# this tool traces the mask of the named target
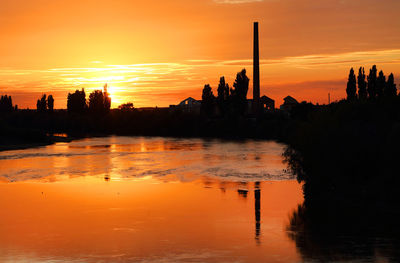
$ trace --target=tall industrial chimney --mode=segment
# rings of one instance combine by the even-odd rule
[[[253,57],[253,110],[255,113],[258,112],[259,108],[260,94],[260,82],[259,61],[259,45],[258,26],[258,22],[254,22],[254,36]]]

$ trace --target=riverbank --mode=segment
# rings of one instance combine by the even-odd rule
[[[286,114],[280,111],[274,111],[256,118],[251,116],[234,118],[208,118],[197,114],[181,112],[168,112],[161,110],[142,112],[135,110],[127,111],[113,110],[107,115],[77,114],[69,114],[64,110],[59,110],[52,113],[39,113],[35,111],[23,110],[6,114],[1,116],[2,137],[0,150],[50,144],[64,138],[51,137],[49,134],[68,134],[68,139],[87,137],[93,137],[114,135],[131,136],[153,136],[195,138],[219,138],[235,140],[240,140],[249,138],[258,139],[282,140],[283,135],[287,133],[290,120]]]
[[[0,151],[17,150],[32,148],[40,147],[53,144],[59,142],[69,142],[76,138],[53,135],[49,135],[39,138],[34,138],[30,140],[22,140],[13,136],[2,136],[0,142]]]

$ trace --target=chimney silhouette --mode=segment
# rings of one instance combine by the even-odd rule
[[[253,50],[253,110],[256,114],[257,113],[259,108],[260,94],[260,82],[259,61],[259,45],[258,26],[258,22],[254,22],[254,34],[253,45],[254,43]]]

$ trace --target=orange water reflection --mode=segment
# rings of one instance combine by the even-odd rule
[[[0,211],[0,261],[16,261],[23,259],[28,262],[47,260],[77,260],[94,262],[102,259],[112,261],[139,261],[143,260],[156,261],[226,261],[285,262],[299,260],[294,243],[289,240],[284,229],[289,214],[302,200],[300,186],[294,181],[260,182],[256,191],[253,183],[247,185],[248,195],[243,199],[238,193],[238,185],[231,184],[222,191],[218,182],[163,183],[151,178],[123,181],[105,181],[95,177],[82,177],[67,181],[52,183],[25,183],[0,184],[0,196],[2,207]],[[260,190],[259,212],[255,197]]]
[[[152,176],[164,181],[176,180],[183,181],[192,181],[204,176],[220,178],[230,181],[252,181],[294,179],[292,175],[284,171],[286,165],[282,163],[282,153],[284,145],[275,142],[265,141],[244,141],[240,142],[213,140],[190,139],[127,137],[106,137],[80,140],[69,143],[60,143],[40,148],[12,151],[0,152],[0,180],[13,182],[31,180],[54,181],[81,176],[111,176],[115,179],[122,178],[135,178],[147,176]]]
[[[129,143],[124,139],[111,137],[97,141],[93,140],[50,146],[41,149],[5,152],[0,154],[1,175],[4,179],[0,186],[0,261],[15,262],[71,261],[84,262],[273,262],[291,262],[300,260],[294,243],[288,237],[285,230],[289,215],[303,199],[300,185],[294,180],[267,180],[264,176],[282,168],[277,160],[282,157],[269,150],[255,147],[256,142],[246,142],[242,144],[184,140],[173,142],[160,139],[127,139]],[[232,170],[237,172],[231,177]],[[261,168],[263,162],[267,168]]]

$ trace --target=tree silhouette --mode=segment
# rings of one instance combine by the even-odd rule
[[[355,100],[356,98],[356,77],[354,73],[354,69],[352,68],[351,68],[348,79],[346,91],[347,95],[347,99],[350,100]]]
[[[210,116],[212,115],[214,111],[214,107],[215,97],[213,94],[212,89],[209,84],[206,84],[203,89],[202,93],[202,97],[201,110],[203,112],[208,116]]]
[[[42,113],[47,111],[47,105],[46,94],[43,94],[41,98],[37,100],[37,111]]]
[[[104,112],[107,113],[110,111],[111,105],[111,97],[110,99],[107,89],[108,87],[107,82],[104,86],[104,90],[103,94],[104,98],[103,106],[104,108]]]
[[[358,95],[359,99],[364,100],[367,98],[367,87],[366,78],[365,74],[364,67],[360,67],[357,79],[358,83]]]
[[[229,92],[230,92],[229,84],[227,83],[226,83],[224,91],[224,100],[227,101],[229,100],[229,96],[230,96]]]
[[[382,98],[383,96],[384,91],[386,88],[386,78],[382,70],[379,73],[376,83],[376,89],[377,97]]]
[[[47,99],[47,105],[49,112],[53,112],[54,108],[54,100],[52,95],[49,95]]]
[[[128,111],[134,109],[134,107],[133,103],[129,102],[130,103],[125,103],[118,106],[119,109],[124,111]]]
[[[370,69],[370,72],[367,78],[368,80],[367,91],[370,99],[372,99],[376,97],[376,90],[377,74],[377,70],[376,65],[372,65],[374,66]]]
[[[3,95],[0,98],[0,112],[9,112],[13,110],[12,101],[12,100],[11,96]]]
[[[218,92],[218,96],[217,99],[220,103],[221,102],[225,100],[225,89],[226,85],[224,76],[223,75],[220,79],[220,80],[217,91]]]
[[[86,95],[84,90],[83,87],[81,91],[77,90],[73,93],[71,94],[70,92],[68,95],[67,102],[67,106],[68,112],[83,113],[87,108],[86,99]]]
[[[89,94],[89,111],[96,114],[105,114],[109,112],[111,104],[111,100],[108,95],[107,90],[107,86],[105,86],[104,92],[100,90],[96,90]]]
[[[89,94],[89,111],[93,112],[94,113],[103,113],[104,107],[104,99],[103,92],[100,90],[96,90]]]
[[[234,89],[230,91],[233,98],[233,102],[235,109],[235,111],[239,114],[244,114],[247,108],[247,95],[249,84],[249,79],[246,74],[246,70],[244,68],[241,72],[237,73],[237,75],[235,81],[233,85]]]
[[[396,84],[394,82],[394,77],[392,72],[389,76],[385,87],[386,87],[384,91],[385,96],[392,97],[396,96],[397,95],[397,91]]]
[[[218,87],[218,93],[217,102],[219,109],[222,114],[226,114],[225,113],[227,109],[229,96],[229,86],[226,82],[225,84],[225,78],[222,76],[220,79],[220,81]]]

